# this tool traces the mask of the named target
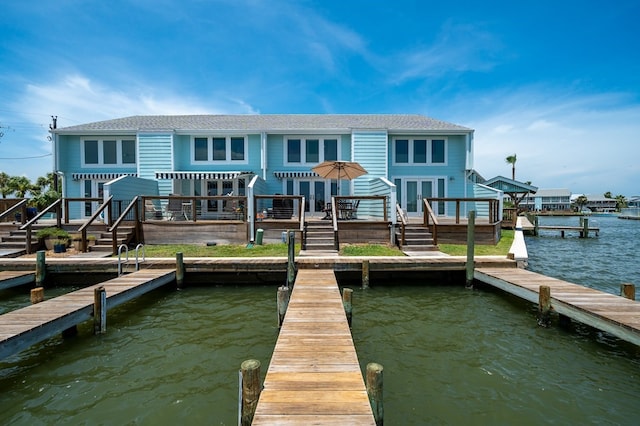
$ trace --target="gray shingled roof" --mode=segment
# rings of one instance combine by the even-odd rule
[[[202,130],[225,131],[231,130],[250,131],[289,131],[322,130],[349,131],[353,129],[386,129],[390,131],[396,131],[400,130],[469,132],[473,129],[419,115],[395,114],[278,114],[269,115],[179,115],[133,116],[73,126],[58,128],[55,133],[103,132],[134,132],[148,130],[166,130],[185,131]]]

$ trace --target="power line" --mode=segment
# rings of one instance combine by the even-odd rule
[[[50,154],[46,154],[38,156],[20,157],[0,157],[0,160],[16,160],[29,159],[42,158],[47,157],[52,155],[52,153],[48,153]]]

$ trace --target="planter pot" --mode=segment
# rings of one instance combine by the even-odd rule
[[[56,253],[62,253],[66,252],[66,244],[61,244],[57,243],[53,245],[53,252]]]
[[[44,240],[45,246],[47,250],[53,250],[54,244],[56,240],[51,238],[45,238]]]

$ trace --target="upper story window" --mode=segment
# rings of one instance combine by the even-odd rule
[[[289,137],[285,139],[285,163],[290,164],[316,164],[325,161],[331,161],[338,160],[338,139],[334,137]]]
[[[418,165],[422,164],[427,165],[446,165],[447,161],[447,146],[446,139],[412,138],[395,138],[393,141],[394,144],[393,149],[394,156],[393,161],[395,165]]]
[[[194,137],[192,145],[192,163],[225,163],[238,162],[247,163],[247,138],[243,136],[212,136],[210,137],[204,136],[202,137]]]
[[[136,164],[136,143],[135,139],[124,138],[120,137],[115,138],[86,138],[82,139],[81,149],[82,153],[82,166],[127,166]]]

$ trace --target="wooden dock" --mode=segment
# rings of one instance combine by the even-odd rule
[[[566,232],[578,232],[581,237],[583,237],[585,232],[585,228],[580,226],[538,226],[536,232],[540,230],[555,231],[560,231],[562,239],[564,238]],[[587,234],[586,232],[587,238],[589,233],[593,232],[597,237],[600,231],[599,227],[587,227]]]
[[[68,329],[93,317],[94,289],[101,286],[105,288],[107,299],[107,307],[112,308],[168,283],[175,281],[175,270],[148,269],[135,272],[95,285],[60,296],[20,309],[0,315],[0,360],[26,349],[35,344],[59,334]]]
[[[621,339],[640,346],[640,303],[626,298],[557,279],[533,272],[518,268],[479,268],[474,271],[474,278],[536,304],[539,302],[539,289],[541,285],[549,286],[551,291],[551,307],[553,311],[587,325],[607,332]]]
[[[0,290],[31,283],[35,281],[35,272],[9,271],[0,271]]]
[[[253,420],[253,425],[324,425],[328,424],[371,425],[375,423],[335,275],[331,270],[310,270],[299,270],[285,317],[265,379],[264,385]]]

